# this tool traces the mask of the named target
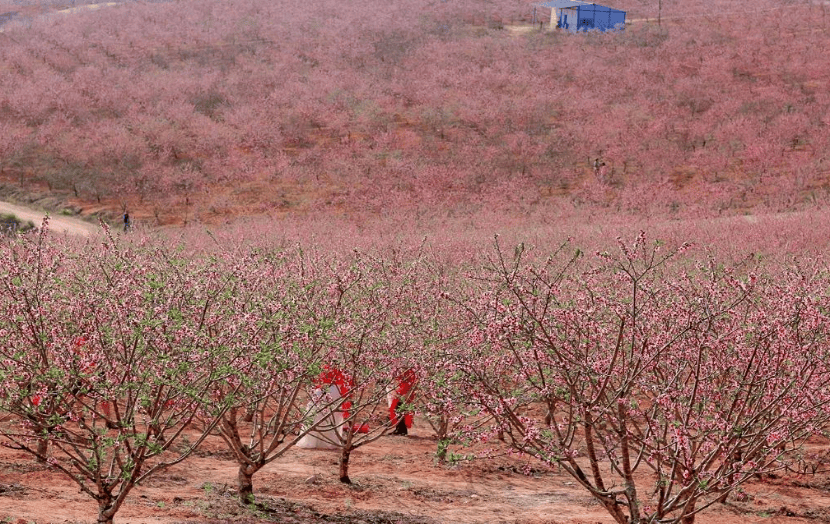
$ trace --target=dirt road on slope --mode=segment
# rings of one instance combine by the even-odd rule
[[[49,226],[52,231],[59,233],[67,233],[80,236],[90,236],[100,231],[100,227],[75,218],[50,214]],[[43,219],[48,213],[22,206],[0,201],[0,214],[12,214],[24,221],[31,221],[39,228]]]

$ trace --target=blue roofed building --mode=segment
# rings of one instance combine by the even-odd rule
[[[559,28],[572,32],[597,30],[604,31],[624,28],[626,12],[609,7],[575,0],[552,0],[544,3],[534,4],[537,6],[551,9],[550,29]]]

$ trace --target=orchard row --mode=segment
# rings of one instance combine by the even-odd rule
[[[501,246],[498,238],[473,261],[448,261],[427,244],[404,249],[343,254],[323,253],[297,245],[210,249],[197,254],[165,241],[107,235],[83,245],[53,236],[44,230],[2,243],[0,265],[0,407],[7,416],[0,429],[5,444],[58,468],[98,504],[98,521],[110,523],[133,487],[165,467],[184,460],[210,435],[221,436],[239,465],[239,496],[246,503],[253,497],[255,474],[313,432],[326,435],[340,452],[339,478],[349,483],[349,457],[357,448],[393,431],[387,398],[401,393],[402,378],[417,384],[411,395],[400,396],[400,414],[416,413],[436,429],[439,457],[471,445],[480,456],[508,448],[565,470],[619,521],[692,521],[697,512],[725,498],[753,476],[793,466],[803,441],[829,429],[829,327],[827,269],[805,265],[766,266],[753,257],[735,263],[694,256],[688,245],[668,246],[639,236],[595,253],[584,253],[567,241],[551,250]],[[333,381],[340,385],[343,398],[323,394]]]

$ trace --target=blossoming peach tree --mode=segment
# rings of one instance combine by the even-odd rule
[[[244,352],[244,374],[231,377],[226,384],[218,386],[219,391],[236,394],[230,408],[222,414],[214,432],[222,438],[238,464],[238,498],[245,504],[255,503],[253,477],[264,467],[285,454],[307,434],[318,429],[318,412],[330,412],[337,409],[335,400],[315,404],[309,403],[316,378],[325,364],[330,360],[327,337],[333,321],[324,314],[329,293],[319,273],[318,256],[298,250],[254,250],[247,254],[223,253],[225,273],[234,276],[233,292],[228,298],[233,310],[222,318],[223,330],[235,334],[236,342]],[[204,424],[208,428],[213,421],[209,418]]]
[[[342,483],[351,483],[349,472],[350,457],[355,450],[377,440],[391,431],[396,424],[390,417],[389,400],[406,376],[414,383],[417,375],[411,368],[411,356],[419,350],[412,335],[414,325],[419,321],[414,315],[413,292],[419,288],[423,268],[420,255],[409,259],[394,251],[388,256],[377,256],[356,251],[350,256],[328,267],[330,298],[327,314],[334,320],[334,328],[329,338],[334,366],[343,372],[348,381],[348,416],[344,420],[345,425],[335,429],[335,445],[340,449],[339,478]],[[403,414],[412,410],[411,399],[401,399],[399,408]]]
[[[466,305],[470,327],[466,349],[457,360],[478,404],[498,421],[490,433],[503,432],[512,449],[563,469],[593,496],[617,522],[693,522],[696,514],[724,498],[749,479],[787,466],[806,439],[827,429],[829,414],[828,308],[827,277],[812,278],[795,270],[771,274],[747,261],[733,267],[692,263],[679,254],[689,246],[667,251],[661,243],[649,244],[642,232],[631,246],[619,241],[619,253],[596,253],[596,263],[586,264],[579,250],[571,253],[567,242],[549,259],[534,263],[521,245],[511,258],[498,245],[481,276],[487,283],[480,296]]]
[[[463,367],[459,366],[458,354],[460,345],[464,345],[468,324],[463,313],[466,299],[479,288],[475,285],[471,286],[460,275],[461,269],[435,256],[425,257],[422,282],[413,292],[415,306],[413,316],[416,320],[409,335],[419,349],[411,354],[411,368],[419,371],[419,383],[414,407],[435,433],[437,443],[436,458],[439,464],[466,459],[474,459],[475,455],[455,453],[450,447],[467,444],[470,434],[493,423],[492,417],[470,398]]]
[[[159,470],[182,461],[198,446],[225,410],[233,391],[217,398],[215,386],[237,372],[234,343],[216,330],[214,313],[226,284],[224,277],[204,262],[201,266],[185,260],[173,250],[125,243],[108,236],[100,243],[77,248],[49,235],[45,224],[39,236],[3,244],[0,279],[0,407],[15,417],[0,427],[4,445],[29,453],[66,475],[98,503],[98,522],[111,522],[133,487]],[[197,416],[211,423],[194,437],[190,425]]]

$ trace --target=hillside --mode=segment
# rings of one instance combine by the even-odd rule
[[[3,198],[116,218],[126,209],[149,225],[224,221],[242,216],[336,215],[356,218],[394,214],[415,217],[492,213],[619,214],[693,218],[827,206],[829,142],[828,6],[823,2],[762,0],[751,9],[731,2],[664,1],[661,24],[642,20],[658,15],[653,1],[621,0],[614,3],[632,22],[623,33],[571,35],[529,27],[534,8],[523,0],[470,0],[343,3],[257,0],[138,2],[46,15],[88,2],[0,1],[0,13],[11,13],[0,34],[0,175]]]

